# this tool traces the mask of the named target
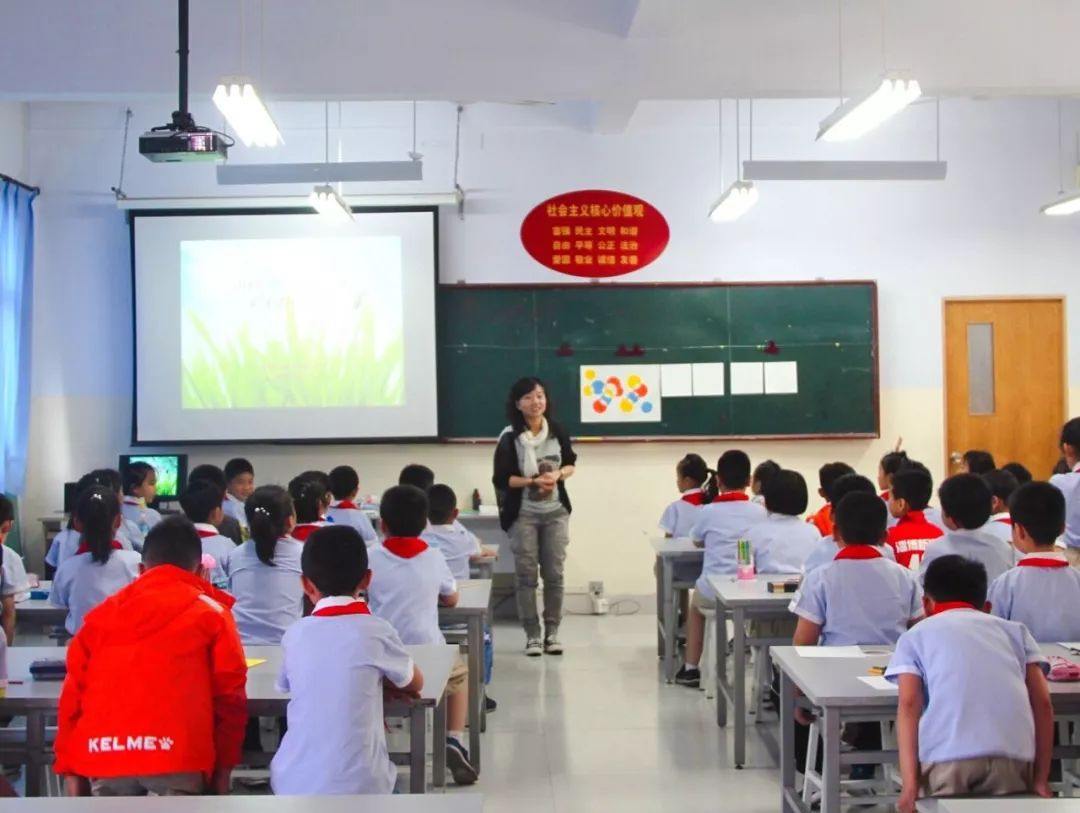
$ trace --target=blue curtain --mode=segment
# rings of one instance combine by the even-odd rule
[[[0,184],[0,493],[22,494],[25,482],[30,394],[30,349],[32,293],[33,235],[33,201],[37,193],[3,180]]]

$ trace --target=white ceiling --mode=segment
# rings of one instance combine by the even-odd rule
[[[191,0],[191,93],[206,94],[223,74],[244,72],[256,77],[268,97],[302,99],[400,99],[577,101],[593,104],[596,129],[620,129],[639,100],[732,97],[832,97],[838,93],[837,0]],[[850,91],[871,85],[884,70],[904,70],[919,79],[927,93],[949,96],[1070,95],[1080,92],[1080,60],[1076,60],[1080,3],[1069,0],[846,0],[843,5],[844,85]],[[31,100],[133,100],[176,90],[176,3],[171,0],[0,0],[4,46],[0,51],[0,98]]]

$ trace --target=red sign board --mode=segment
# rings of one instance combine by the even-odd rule
[[[655,207],[639,198],[619,192],[606,190],[580,190],[556,196],[539,204],[523,220],[520,238],[526,251],[538,262],[552,270],[574,276],[594,278],[614,277],[639,270],[659,257],[669,242],[670,232],[666,219]]]

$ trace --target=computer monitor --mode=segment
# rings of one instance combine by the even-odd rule
[[[131,455],[121,455],[119,461],[119,469],[123,475],[130,463],[141,462],[146,463],[154,467],[157,475],[157,500],[173,501],[178,499],[186,484],[188,467],[188,456],[184,454],[133,454]]]
[[[77,482],[66,482],[63,486],[64,491],[63,504],[63,514],[73,514],[77,497]]]

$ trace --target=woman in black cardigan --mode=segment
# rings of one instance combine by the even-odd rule
[[[511,388],[506,407],[509,426],[503,430],[495,450],[493,483],[499,498],[501,526],[511,537],[511,549],[515,558],[517,607],[527,638],[525,653],[532,658],[543,654],[560,655],[563,651],[558,635],[564,594],[563,573],[568,542],[568,523],[571,507],[564,482],[575,472],[576,455],[564,428],[546,417],[550,404],[543,381],[534,377],[519,379]],[[543,640],[536,605],[538,571],[543,580]]]

